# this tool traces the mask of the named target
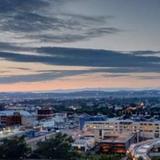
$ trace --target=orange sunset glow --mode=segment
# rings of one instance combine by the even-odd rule
[[[160,22],[158,21],[160,13],[158,0],[153,3],[147,0],[143,3],[145,7],[141,7],[138,0],[127,2],[121,2],[105,0],[101,0],[101,4],[96,0],[82,0],[78,1],[68,0],[65,1],[61,0],[57,1],[47,0],[31,0],[27,1],[21,0],[4,0],[0,5],[0,92],[50,91],[59,90],[82,89],[144,89],[160,89],[160,38],[159,34]]]
[[[77,76],[65,78],[57,79],[59,80],[50,81],[26,83],[19,83],[0,85],[1,92],[2,91],[7,91],[5,92],[16,91],[28,91],[48,91],[61,90],[61,89],[65,90],[76,89],[93,88],[102,89],[107,88],[111,89],[122,88],[122,89],[126,87],[134,89],[144,87],[142,88],[146,88],[149,86],[154,88],[158,88],[159,86],[159,79],[156,80],[154,84],[152,84],[152,82],[148,80],[146,80],[136,79],[136,77],[129,77],[131,78],[125,77],[119,77],[118,80],[116,76],[116,78],[108,77],[106,76],[105,78],[100,75],[85,75],[83,76]]]

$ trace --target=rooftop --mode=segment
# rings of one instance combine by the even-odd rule
[[[101,142],[112,143],[125,143],[135,135],[133,134],[126,134],[128,133],[124,134],[125,133],[121,134],[112,135],[104,136],[106,137],[102,140],[101,141]]]
[[[7,110],[3,111],[0,111],[0,116],[6,116],[15,115],[13,114],[18,113],[23,116],[30,116],[32,115],[28,112],[23,110],[19,111],[13,110]]]

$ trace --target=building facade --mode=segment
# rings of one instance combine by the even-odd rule
[[[136,137],[147,138],[159,138],[160,136],[160,121],[139,121],[125,120],[113,119],[109,119],[106,121],[94,121],[86,122],[83,128],[83,130],[86,130],[94,132],[96,139],[103,139],[105,135],[108,135],[120,133],[120,134],[123,133],[137,134],[138,136]]]
[[[39,109],[38,108],[37,115],[38,120],[46,119],[54,117],[53,116],[53,112],[52,108],[44,107]]]
[[[79,120],[80,124],[80,130],[82,130],[86,122],[90,122],[91,120],[91,122],[96,121],[103,121],[107,118],[105,116],[101,115],[93,116],[88,115],[84,116],[81,116]]]
[[[4,126],[4,127],[7,126],[23,125],[26,126],[24,125],[29,124],[29,120],[31,124],[32,123],[33,123],[32,115],[29,112],[25,111],[19,111],[11,110],[7,110],[5,111],[0,111],[0,124]]]

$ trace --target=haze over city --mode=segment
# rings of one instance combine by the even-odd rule
[[[137,89],[160,88],[160,34],[159,30],[160,26],[160,1],[158,0],[96,0],[5,0],[0,2],[0,92],[29,91],[40,91],[61,90],[90,88],[111,89],[122,89],[126,88]]]

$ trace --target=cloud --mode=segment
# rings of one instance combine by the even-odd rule
[[[147,75],[145,76],[137,76],[138,79],[147,80],[160,80],[160,75],[153,75],[155,76],[151,75],[153,76]]]
[[[145,51],[133,51],[132,54],[139,56],[153,56],[160,57],[160,51],[154,51],[149,50]]]
[[[151,57],[145,56],[140,56],[132,54],[132,52],[129,54],[124,54],[123,52],[104,50],[83,49],[65,48],[52,47],[49,47],[45,48],[39,48],[35,49],[38,54],[39,55],[28,55],[15,53],[5,52],[0,52],[0,58],[3,58],[10,61],[19,62],[27,62],[36,63],[34,62],[53,65],[70,66],[76,66],[95,67],[101,67],[101,70],[107,70],[107,72],[119,73],[140,72],[160,72],[160,57],[150,56]],[[106,68],[108,69],[103,69]]]
[[[14,52],[18,53],[16,52],[27,52],[25,53],[29,52],[33,53],[34,52],[34,48],[30,47],[16,46],[19,44],[15,43],[5,42],[0,42],[0,51],[10,51],[14,53]]]
[[[9,84],[23,82],[35,82],[46,81],[59,79],[65,77],[75,76],[78,75],[91,73],[98,72],[98,70],[40,70],[38,71],[36,72],[38,73],[23,75],[16,75],[4,76],[0,76],[0,84]]]
[[[3,84],[25,82],[33,82],[48,81],[53,80],[70,77],[80,75],[84,75],[97,74],[102,77],[109,77],[113,78],[124,77],[128,77],[140,79],[144,80],[148,79],[149,80],[154,80],[159,78],[160,68],[160,57],[152,56],[142,56],[138,54],[132,54],[135,52],[125,53],[118,51],[101,50],[89,49],[67,48],[51,47],[42,47],[40,48],[34,48],[36,55],[30,54],[25,54],[9,52],[0,52],[0,58],[13,62],[23,62],[20,67],[13,66],[12,68],[7,68],[14,70],[29,71],[31,74],[22,75],[18,75],[18,71],[17,71],[17,75],[12,75],[11,73],[6,76],[0,76],[0,83]],[[34,70],[26,67],[26,63],[34,63],[35,67],[37,63],[45,64],[53,66],[56,65],[63,67],[65,66],[80,67],[85,67],[85,69],[73,70],[66,70],[68,69],[63,70],[62,68],[58,70],[49,69],[47,70],[42,68]],[[134,73],[145,73],[145,75],[134,75]],[[151,72],[157,74],[153,76],[149,75]],[[5,74],[7,70],[3,73]],[[145,50],[142,53],[144,54]],[[25,66],[22,64],[25,63]]]
[[[33,71],[29,68],[25,67],[8,67],[8,69],[18,70],[25,71]]]
[[[93,69],[83,70],[62,70],[58,71],[54,70],[50,70],[46,71],[40,70],[27,75],[20,75],[0,76],[0,83],[34,82],[41,81],[52,80],[69,76],[81,75],[82,74],[103,73],[100,75],[115,77],[129,76],[129,73],[153,72],[160,73],[160,58],[156,55],[160,53],[159,51],[133,51],[126,54],[120,51],[102,50],[66,48],[51,47],[57,44],[71,43],[81,41],[87,41],[93,38],[100,37],[105,35],[116,34],[123,30],[109,23],[114,18],[113,16],[83,15],[76,14],[72,12],[64,13],[63,10],[63,5],[72,0],[3,0],[0,4],[0,58],[14,62],[34,63],[34,64],[38,63],[51,65],[68,66],[79,66],[90,67]],[[22,66],[20,67],[14,67],[11,69],[33,72],[31,70]],[[5,73],[10,71],[5,70],[0,73]],[[151,77],[138,77],[146,79]],[[48,47],[43,47],[47,45]]]
[[[26,0],[28,1],[22,0],[4,0],[6,1],[2,1],[0,4],[0,12],[2,13],[6,13],[4,12],[8,13],[18,11],[31,11],[36,10],[36,8],[40,9],[41,8],[47,7],[49,4],[50,3],[46,0]]]
[[[80,15],[72,13],[63,13],[60,9],[66,1],[60,0],[17,0],[9,0],[0,2],[0,27],[1,37],[0,41],[2,48],[6,48],[8,43],[8,49],[15,47],[23,46],[27,46],[31,47],[33,45],[43,46],[44,44],[53,43],[51,44],[60,43],[67,43],[88,40],[92,38],[99,37],[108,34],[114,34],[120,31],[117,27],[108,25],[108,22],[111,16],[96,16]]]
[[[65,76],[67,74],[64,72],[58,72],[54,71],[56,72],[51,72],[43,73],[35,74],[19,75],[13,75],[0,77],[0,84],[9,84],[13,83],[26,82],[33,82],[50,80],[54,80],[61,77]],[[71,75],[73,74],[68,74]]]

